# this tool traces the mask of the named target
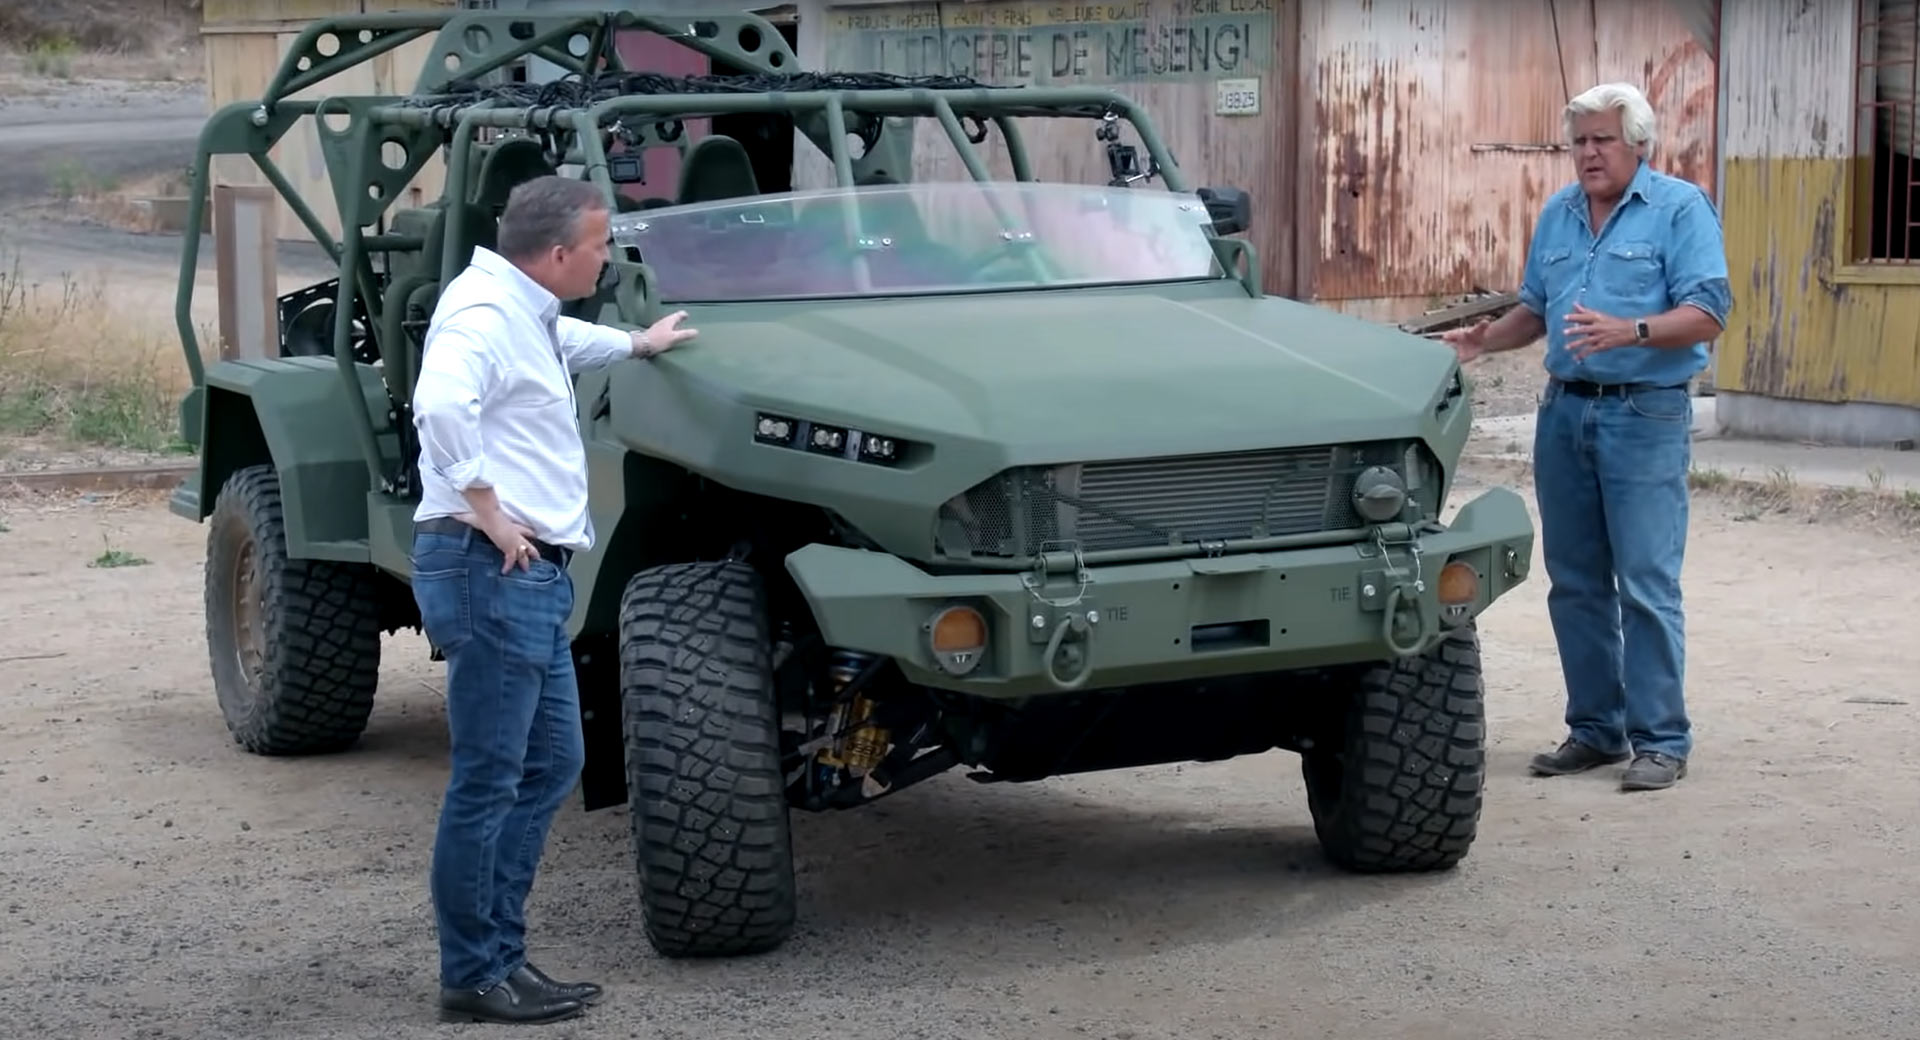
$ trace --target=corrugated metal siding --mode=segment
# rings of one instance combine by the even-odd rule
[[[1519,276],[1534,219],[1547,196],[1572,179],[1559,112],[1567,97],[1597,82],[1620,79],[1642,85],[1657,113],[1659,141],[1654,165],[1714,190],[1715,86],[1713,63],[1670,0],[1564,0],[1517,4],[1495,0],[1304,0],[1301,61],[1314,98],[1302,134],[1308,211],[1318,215],[1318,225],[1300,245],[1303,283],[1313,297],[1327,300],[1428,297],[1511,287]]]
[[[1293,42],[1297,37],[1295,0],[1140,0],[1111,4],[1068,4],[987,0],[980,2],[841,5],[824,10],[824,32],[811,41],[805,12],[801,19],[802,60],[835,70],[928,74],[965,74],[991,83],[1090,84],[1111,87],[1143,106],[1191,184],[1237,186],[1251,192],[1255,225],[1246,235],[1260,254],[1268,291],[1290,293],[1295,232]],[[1025,121],[1022,129],[1032,166],[1041,178],[1103,184],[1111,176],[1092,121]],[[964,179],[968,176],[939,125],[926,119],[916,133],[914,178]],[[1255,79],[1261,88],[1258,116],[1215,116],[1216,84],[1232,78]],[[997,131],[980,148],[998,177],[1012,175]],[[824,164],[808,161],[797,178],[802,185],[824,183]]]
[[[1721,74],[1726,83],[1725,146],[1727,158],[1842,158],[1852,154],[1851,110],[1854,87],[1854,1],[1813,4],[1783,4],[1775,0],[1725,0],[1722,13]]]
[[[1721,0],[1666,0],[1680,21],[1684,23],[1707,55],[1718,60],[1718,25]]]
[[[1854,171],[1853,109],[1856,13],[1853,3],[1782,4],[1769,0],[1724,0],[1722,50],[1727,92],[1724,220],[1735,301],[1734,320],[1718,345],[1717,388],[1820,403],[1869,402],[1920,407],[1920,284],[1874,284],[1837,262],[1853,238],[1849,183]],[[1897,264],[1884,279],[1920,281],[1920,268]]]

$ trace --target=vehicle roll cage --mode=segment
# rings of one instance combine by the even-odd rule
[[[1024,116],[1101,119],[1100,140],[1117,143],[1116,121],[1130,123],[1168,191],[1189,191],[1180,168],[1145,112],[1120,93],[1091,87],[994,87],[957,77],[903,78],[871,73],[806,73],[772,22],[751,13],[678,16],[619,10],[523,12],[471,11],[394,13],[318,19],[296,36],[260,100],[232,102],[211,114],[198,137],[186,227],[203,227],[213,155],[246,155],[339,269],[330,340],[373,485],[390,492],[407,484],[404,458],[399,473],[388,471],[353,341],[353,321],[362,315],[373,358],[401,361],[407,344],[393,343],[384,312],[411,299],[384,297],[373,254],[418,253],[427,264],[431,237],[375,231],[394,200],[435,154],[447,153],[448,206],[465,201],[478,129],[521,130],[544,138],[552,165],[575,164],[616,205],[607,143],[616,136],[632,147],[673,146],[685,119],[734,114],[786,114],[832,161],[836,185],[849,188],[876,169],[907,167],[909,141],[887,136],[886,115],[936,118],[974,181],[994,179],[977,149],[991,124],[1000,131],[1015,179],[1034,180],[1024,141],[1011,119]],[[408,96],[344,95],[295,100],[290,96],[429,34],[438,33]],[[268,153],[302,117],[312,117],[343,228],[337,241]],[[743,76],[674,77],[627,70],[611,43],[622,28],[649,31],[750,72]],[[182,407],[183,433],[197,443],[206,374],[191,315],[200,241],[191,233],[183,238],[175,316],[194,390]],[[656,311],[650,270],[616,255],[614,304],[625,323],[646,324]],[[560,83],[487,85],[481,79],[528,55],[544,58],[568,73]],[[1247,242],[1215,235],[1222,266],[1258,295],[1257,260]],[[389,375],[390,424],[405,442],[411,374]],[[455,276],[471,248],[449,233],[440,244],[437,287]],[[851,194],[842,204],[848,232],[858,241],[860,213]],[[852,157],[849,134],[860,133],[866,148]]]

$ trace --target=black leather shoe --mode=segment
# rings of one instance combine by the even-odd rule
[[[559,998],[514,976],[485,990],[441,989],[441,1020],[452,1022],[488,1022],[504,1024],[541,1024],[560,1021],[580,1014],[585,1006],[580,1000]]]
[[[1569,737],[1554,752],[1535,755],[1530,764],[1535,775],[1558,776],[1580,773],[1597,767],[1626,761],[1629,757],[1626,752],[1608,754],[1585,744]]]
[[[546,975],[529,962],[524,964],[509,976],[516,986],[526,992],[542,994],[549,998],[559,1000],[576,1000],[590,1005],[598,1001],[603,993],[602,986],[589,982],[559,982]]]
[[[1685,760],[1657,752],[1643,752],[1638,754],[1622,777],[1622,790],[1631,791],[1661,790],[1672,786],[1687,775],[1687,764]]]

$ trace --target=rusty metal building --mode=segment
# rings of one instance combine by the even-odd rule
[[[1644,85],[1660,116],[1660,167],[1717,190],[1716,0],[798,0],[777,14],[805,67],[863,68],[903,73],[963,73],[991,83],[1106,84],[1145,105],[1193,183],[1241,186],[1254,196],[1255,226],[1248,236],[1260,252],[1267,289],[1387,321],[1420,312],[1447,297],[1514,286],[1537,212],[1547,195],[1572,179],[1559,116],[1565,98],[1596,82],[1621,78]],[[207,0],[208,61],[214,104],[258,93],[300,23],[319,14],[435,6],[546,7],[546,0]],[[1071,122],[1029,136],[1029,151],[1042,176],[1105,180],[1105,160],[1090,127]],[[328,81],[310,91],[404,89],[424,40],[358,72],[364,82]],[[324,188],[317,154],[297,131],[275,157],[305,191]],[[917,151],[920,176],[964,176],[936,127],[928,127]],[[817,183],[826,168],[801,152],[794,173],[797,184]],[[701,0],[637,5],[677,11],[743,7]],[[220,172],[235,183],[258,178],[243,161]],[[437,191],[438,164],[417,181],[416,190]],[[281,215],[284,235],[304,234],[289,213]],[[646,41],[627,41],[622,48],[637,56],[651,49]]]
[[[1658,166],[1714,190],[1718,162],[1715,0],[1120,0],[1111,3],[1038,0],[844,1],[800,9],[800,56],[804,62],[907,73],[962,72],[993,83],[1103,83],[1146,106],[1192,182],[1243,187],[1254,195],[1256,226],[1248,236],[1261,254],[1267,290],[1390,321],[1420,312],[1444,297],[1514,286],[1539,206],[1572,177],[1559,113],[1567,97],[1597,82],[1622,78],[1643,85],[1656,109],[1663,139]],[[1073,179],[1105,178],[1090,132],[1067,127],[1032,145],[1042,174]],[[922,172],[955,175],[958,166],[930,158]]]
[[[1723,213],[1735,299],[1734,319],[1717,349],[1717,418],[1729,433],[1856,445],[1920,440],[1920,240],[1913,206],[1920,170],[1912,169],[1915,131],[1915,0],[1844,0],[1814,4],[1783,4],[1768,0],[1724,0],[1722,26],[1726,88]]]

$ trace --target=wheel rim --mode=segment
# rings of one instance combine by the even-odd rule
[[[240,676],[247,685],[257,690],[264,670],[264,607],[260,593],[254,548],[249,539],[238,547],[231,590],[232,641]]]

